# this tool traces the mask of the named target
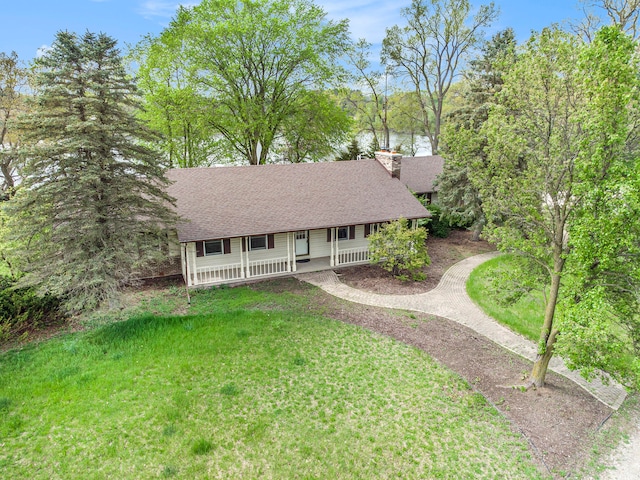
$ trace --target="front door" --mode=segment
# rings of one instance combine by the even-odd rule
[[[308,231],[298,231],[295,235],[295,246],[296,256],[304,256],[309,254]]]

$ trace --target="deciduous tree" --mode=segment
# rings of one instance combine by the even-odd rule
[[[20,111],[24,111],[24,98],[23,91],[27,82],[27,71],[20,63],[17,55],[14,51],[10,55],[0,52],[0,172],[2,176],[2,195],[6,199],[12,196],[15,190],[16,179],[20,165],[19,154],[19,147],[23,138],[14,121]]]
[[[577,38],[555,29],[546,29],[532,38],[507,74],[498,105],[493,108],[486,123],[489,157],[486,165],[477,164],[478,184],[487,216],[489,236],[504,250],[516,251],[547,271],[548,279],[544,322],[530,379],[530,385],[544,385],[548,364],[556,348],[569,355],[571,365],[588,373],[596,367],[604,369],[619,378],[634,381],[632,368],[621,369],[619,353],[637,369],[638,359],[632,340],[637,333],[637,268],[637,257],[640,239],[637,228],[623,226],[638,212],[637,193],[629,193],[637,185],[638,157],[638,83],[635,44],[615,26],[600,31],[591,45],[583,44]],[[606,292],[610,282],[618,284],[618,290]],[[626,296],[624,285],[635,293]],[[628,322],[620,321],[626,314],[630,314]],[[595,353],[603,356],[588,360]],[[558,314],[558,304],[564,307]]]
[[[469,0],[412,0],[411,6],[401,11],[407,22],[405,27],[395,26],[387,30],[387,34],[383,42],[383,59],[408,81],[418,95],[425,132],[430,141],[432,153],[437,154],[439,150],[439,140],[443,116],[443,105],[452,84],[459,75],[467,56],[482,42],[482,29],[490,25],[497,17],[498,12],[492,3],[479,7],[474,15]]]
[[[188,117],[202,118],[217,142],[218,153],[231,159],[255,165],[265,163],[279,143],[288,143],[289,148],[304,147],[289,158],[305,158],[309,156],[308,146],[318,142],[313,138],[300,139],[302,133],[315,135],[314,129],[321,129],[328,134],[343,133],[335,124],[327,125],[340,116],[335,111],[339,107],[325,101],[321,110],[308,102],[310,95],[319,95],[333,85],[339,85],[344,71],[338,60],[349,48],[347,21],[328,21],[323,10],[308,0],[206,0],[191,8],[181,8],[167,29],[156,39],[150,39],[140,49],[173,55],[179,51],[181,91],[196,98],[186,101]],[[306,119],[310,128],[300,130],[300,123],[292,119]],[[176,80],[166,86],[170,90],[178,85]],[[295,143],[290,127],[298,130]],[[151,63],[142,65],[142,69],[153,70]],[[153,58],[143,51],[140,58]]]
[[[68,309],[73,310],[94,306],[115,294],[119,288],[133,280],[141,267],[163,255],[161,248],[166,245],[166,234],[174,219],[158,154],[142,144],[155,138],[134,115],[139,105],[135,85],[125,72],[115,40],[104,34],[86,33],[81,37],[69,32],[59,32],[50,50],[35,61],[33,81],[35,93],[30,112],[21,122],[29,138],[39,140],[30,146],[20,188],[10,203],[10,236],[19,242],[17,250],[25,276],[21,280],[21,285],[38,285],[40,290],[64,297]]]

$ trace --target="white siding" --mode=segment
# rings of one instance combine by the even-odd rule
[[[322,229],[318,230],[311,230],[309,239],[310,243],[310,258],[329,257],[331,254],[331,242],[327,242],[327,229]],[[364,237],[364,225],[356,225],[355,234],[355,239],[351,240],[343,240],[337,241],[338,249],[347,249],[364,247],[368,246],[368,239]]]

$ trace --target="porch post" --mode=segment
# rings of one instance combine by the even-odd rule
[[[249,249],[250,245],[249,241],[249,237],[248,236],[243,238],[245,238],[246,261],[246,278],[250,278],[251,276],[250,270],[249,253]]]
[[[244,252],[242,251],[242,247],[244,240],[242,237],[239,238],[240,242],[240,251],[241,271],[241,278],[243,278],[244,279],[246,275],[244,261]]]
[[[192,266],[191,271],[193,274],[193,281],[192,285],[199,285],[197,270],[197,264],[196,257],[191,250],[195,250],[195,243],[191,242],[193,243],[188,244],[186,249],[188,262],[190,258],[191,261],[189,262]]]
[[[330,230],[331,247],[330,260],[330,266],[333,267],[334,265],[334,230],[332,227]]]
[[[335,255],[334,266],[338,266],[340,265],[339,260],[339,246],[338,229],[336,226],[333,230],[333,235],[335,239]]]
[[[297,271],[297,267],[296,256],[297,253],[296,248],[295,237],[296,233],[291,233],[292,237],[293,237],[292,250],[292,271],[295,272]]]
[[[290,239],[291,233],[287,231],[287,271],[290,272],[292,271],[291,258],[291,254]]]

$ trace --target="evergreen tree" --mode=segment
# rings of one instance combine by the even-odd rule
[[[490,108],[503,83],[503,75],[513,61],[516,43],[513,29],[507,29],[498,33],[484,46],[482,56],[470,62],[470,69],[467,73],[467,88],[464,95],[465,105],[451,113],[442,135],[442,150],[446,160],[443,171],[437,180],[439,188],[438,202],[445,214],[457,223],[470,225],[474,233],[473,239],[478,241],[485,222],[480,195],[470,178],[472,161],[486,163],[486,136],[479,130],[488,118]]]
[[[59,32],[50,50],[35,62],[33,80],[35,95],[31,111],[21,120],[27,136],[35,140],[29,148],[20,189],[9,205],[11,235],[18,245],[15,252],[25,273],[22,284],[39,286],[41,291],[63,296],[69,311],[95,306],[114,295],[124,285],[132,281],[141,267],[162,255],[161,246],[166,244],[166,232],[175,220],[171,208],[172,200],[166,193],[166,181],[156,153],[145,146],[154,136],[140,123],[135,114],[139,106],[135,85],[125,72],[116,41],[104,34],[86,33],[81,37],[69,32]]]
[[[345,150],[340,153],[336,160],[340,161],[357,160],[363,153],[361,149],[358,141],[356,137],[353,137],[350,143]]]

